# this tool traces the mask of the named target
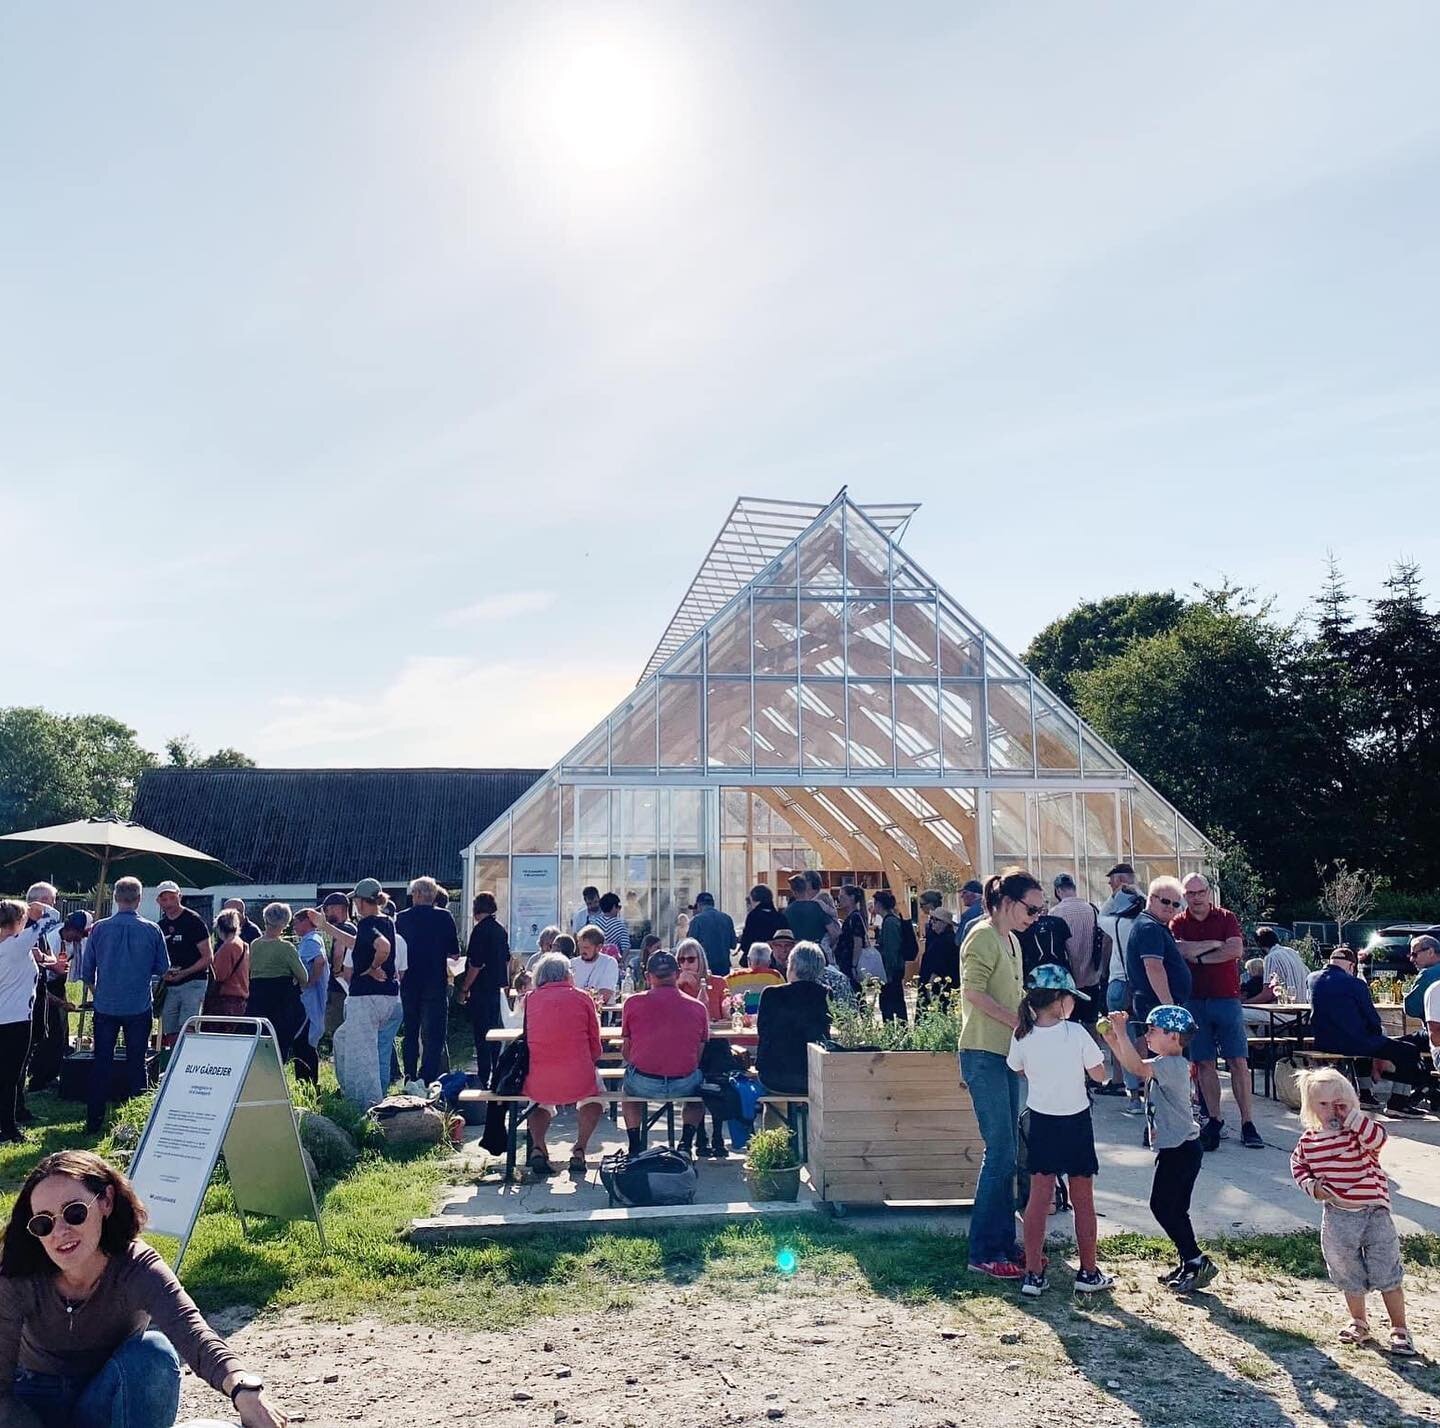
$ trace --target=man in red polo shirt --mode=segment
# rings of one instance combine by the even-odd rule
[[[642,1150],[645,1104],[652,1101],[662,1102],[697,1095],[702,1080],[700,1061],[711,1028],[706,1006],[677,988],[678,964],[672,952],[658,951],[650,955],[645,971],[648,990],[624,1000],[621,1024],[621,1041],[625,1070],[622,1087],[622,1098],[622,1113],[632,1154]],[[704,1111],[702,1102],[682,1106],[683,1133],[682,1149],[691,1153]]]
[[[1169,927],[1193,974],[1192,992],[1186,1006],[1198,1025],[1188,1052],[1196,1070],[1208,1118],[1199,1138],[1206,1152],[1218,1149],[1222,1125],[1217,1057],[1224,1056],[1230,1069],[1231,1087],[1242,1119],[1241,1143],[1248,1148],[1264,1148],[1264,1143],[1253,1123],[1247,1033],[1240,1001],[1240,964],[1244,949],[1243,929],[1233,913],[1216,905],[1207,878],[1195,873],[1182,883],[1186,909],[1172,920]]]

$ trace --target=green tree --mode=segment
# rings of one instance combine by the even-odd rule
[[[129,815],[139,774],[155,763],[154,757],[138,744],[135,731],[120,721],[103,715],[61,715],[37,708],[15,707],[0,710],[0,824],[8,831],[112,814]]]
[[[175,735],[166,742],[167,765],[172,767],[210,769],[250,768],[256,766],[255,761],[242,752],[231,747],[224,747],[207,756],[201,756],[198,747],[188,735]]]
[[[1023,656],[1025,664],[1051,689],[1074,708],[1075,701],[1074,677],[1096,669],[1138,641],[1173,629],[1186,609],[1186,602],[1170,591],[1119,595],[1084,603],[1038,632]]]

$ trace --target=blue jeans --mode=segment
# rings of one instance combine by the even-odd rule
[[[1016,1250],[1016,1166],[1019,1108],[1019,1077],[1007,1066],[1005,1058],[995,1053],[976,1050],[959,1051],[959,1074],[970,1091],[984,1149],[970,1225],[969,1260],[972,1265],[1010,1259]]]
[[[445,1068],[449,989],[443,981],[437,985],[414,984],[408,979],[402,983],[403,1034],[402,1045],[404,1078],[410,1081],[418,1078],[428,1086],[437,1079]]]
[[[92,1378],[42,1374],[17,1367],[13,1391],[15,1399],[26,1406],[45,1428],[170,1428],[175,1423],[180,1399],[181,1369],[176,1352],[164,1334],[151,1330],[127,1338]]]
[[[698,1070],[686,1076],[669,1077],[648,1075],[627,1064],[622,1084],[622,1096],[649,1101],[665,1101],[673,1098],[695,1096],[703,1080],[702,1073]]]
[[[1130,996],[1130,985],[1127,979],[1116,978],[1110,981],[1107,988],[1106,1001],[1106,1008],[1109,1012],[1129,1010]],[[1138,1095],[1141,1088],[1140,1078],[1125,1070],[1123,1077],[1126,1090],[1133,1095]],[[1132,1044],[1136,1044],[1142,1058],[1145,1054],[1144,1047],[1138,1045],[1133,1027],[1129,1033]]]
[[[141,1095],[146,1089],[146,1061],[152,1024],[151,1012],[147,1012],[122,1017],[98,1012],[94,1016],[94,1055],[88,1105],[88,1119],[97,1126],[103,1119],[109,1095],[117,1037],[123,1028],[126,1045],[126,1060],[129,1095]]]

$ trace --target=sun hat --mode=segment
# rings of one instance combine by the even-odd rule
[[[1055,990],[1065,992],[1081,1000],[1090,1001],[1089,996],[1078,989],[1068,969],[1055,964],[1043,964],[1035,967],[1030,976],[1029,985],[1031,989]]]
[[[1146,1025],[1168,1032],[1179,1034],[1194,1033],[1198,1028],[1194,1017],[1186,1008],[1175,1005],[1168,1004],[1158,1006],[1151,1010],[1146,1019]]]
[[[947,926],[954,925],[954,914],[950,908],[943,906],[939,906],[928,911],[928,917],[941,921]]]
[[[783,925],[775,930],[770,936],[770,941],[772,944],[777,941],[788,941],[792,942],[796,940],[796,933],[787,925]]]

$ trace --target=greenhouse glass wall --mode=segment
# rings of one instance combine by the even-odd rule
[[[856,506],[843,491],[827,506],[743,499],[736,506],[631,695],[465,851],[470,890],[493,889],[516,948],[527,948],[547,922],[567,925],[587,884],[619,893],[633,935],[653,930],[669,942],[676,915],[706,889],[739,921],[750,886],[766,883],[783,905],[792,872],[814,868],[830,887],[847,881],[904,894],[932,886],[948,889],[1009,863],[1023,863],[1045,882],[1067,870],[1093,901],[1108,895],[1104,872],[1120,859],[1134,863],[1140,880],[1214,867],[1214,852],[1204,837],[903,552],[899,542],[915,506]]]

